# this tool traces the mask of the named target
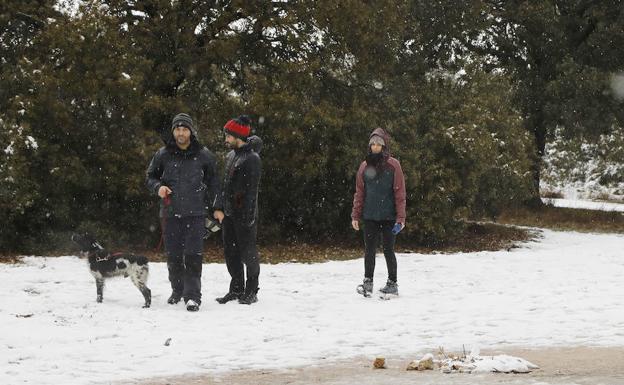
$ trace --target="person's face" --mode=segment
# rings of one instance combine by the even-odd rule
[[[379,144],[375,143],[374,143],[370,145],[371,151],[374,154],[378,154],[382,152],[383,146]]]
[[[225,144],[231,149],[239,148],[238,147],[237,138],[231,135],[226,133],[225,136]]]
[[[173,135],[177,145],[182,148],[186,148],[190,144],[191,132],[189,128],[180,125],[180,126],[175,127],[173,131]]]

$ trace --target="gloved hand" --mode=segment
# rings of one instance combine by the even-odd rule
[[[400,223],[395,223],[395,224],[392,229],[392,233],[396,235],[402,230],[404,226]]]

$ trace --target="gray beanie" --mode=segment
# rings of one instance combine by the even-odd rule
[[[192,118],[187,114],[185,113],[179,113],[173,118],[172,123],[171,129],[172,131],[178,126],[183,126],[188,128],[191,132],[191,134],[197,137],[197,131],[194,126]]]
[[[381,136],[373,134],[374,135],[371,135],[369,142],[369,146],[373,144],[378,144],[382,146],[385,146],[385,142],[383,138]]]

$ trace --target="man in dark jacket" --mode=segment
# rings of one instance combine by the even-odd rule
[[[216,299],[219,303],[223,304],[236,299],[242,304],[251,304],[257,302],[258,282],[260,267],[256,244],[258,212],[258,190],[261,173],[261,160],[259,154],[263,142],[256,136],[250,136],[250,119],[245,115],[227,122],[224,127],[226,144],[232,149],[227,155],[225,165],[223,188],[215,207],[214,217],[222,223],[225,260],[231,279],[229,290],[224,296]],[[245,264],[247,279],[245,283],[244,265]]]
[[[160,213],[163,230],[164,243],[168,258],[167,262],[172,293],[168,300],[168,304],[177,304],[183,297],[188,311],[198,311],[201,303],[201,282],[203,247],[203,236],[205,232],[205,216],[209,215],[219,190],[219,179],[216,173],[216,160],[214,154],[199,143],[196,129],[190,116],[181,112],[173,118],[171,129],[172,135],[167,144],[154,155],[147,170],[147,188],[161,198]]]

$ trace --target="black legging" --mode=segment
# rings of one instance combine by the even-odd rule
[[[394,251],[395,240],[396,236],[392,233],[392,229],[395,223],[394,221],[382,221],[364,220],[364,227],[363,231],[364,235],[365,251],[365,278],[373,278],[375,267],[375,257],[380,234],[381,232],[383,243],[383,250],[387,266],[388,274],[388,279],[395,282],[397,281],[397,263]]]

